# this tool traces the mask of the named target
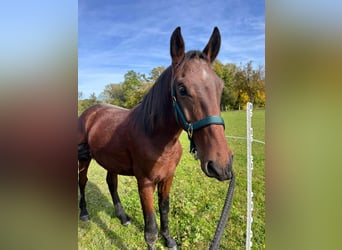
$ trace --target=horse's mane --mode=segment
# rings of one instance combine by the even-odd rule
[[[170,90],[170,84],[172,72],[171,71],[171,65],[163,72],[149,91],[145,96],[142,101],[137,107],[137,113],[135,117],[135,121],[137,125],[143,128],[147,134],[152,134],[155,128],[161,126],[166,123],[165,118],[169,115],[167,112],[168,105],[170,104],[171,98],[169,88]]]

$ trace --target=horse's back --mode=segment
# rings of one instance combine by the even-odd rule
[[[130,110],[109,104],[99,104],[91,107],[83,112],[79,119],[79,143],[84,143],[88,144],[92,158],[93,158],[101,165],[107,169],[123,174],[131,174],[131,159],[128,148],[128,144],[130,119],[127,119],[130,113]]]
[[[90,107],[83,112],[78,119],[78,123],[79,143],[87,143],[89,139],[89,134],[91,130],[93,130],[101,124],[104,125],[113,125],[118,122],[122,120],[122,118],[129,110],[121,107],[108,104],[97,104]],[[110,122],[114,120],[115,122]]]

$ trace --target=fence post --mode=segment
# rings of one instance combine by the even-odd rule
[[[252,151],[253,133],[253,129],[251,123],[253,108],[253,104],[249,102],[247,104],[247,110],[246,114],[247,122],[247,216],[246,237],[246,250],[250,250],[252,245],[252,236],[253,236],[251,227],[253,220],[252,214],[253,208],[253,203],[252,180],[253,160]]]

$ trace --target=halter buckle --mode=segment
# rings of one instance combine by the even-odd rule
[[[193,125],[190,123],[187,130],[188,136],[190,139],[192,138],[193,134]]]

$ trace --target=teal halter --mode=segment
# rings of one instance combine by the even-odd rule
[[[187,132],[188,136],[188,138],[190,141],[190,153],[191,153],[195,154],[197,150],[195,145],[192,139],[193,135],[193,132],[202,128],[210,125],[213,124],[223,125],[225,128],[225,124],[223,118],[220,116],[209,116],[205,118],[198,121],[192,123],[188,122],[182,110],[177,101],[174,88],[173,80],[172,78],[171,87],[171,95],[176,121],[179,126],[180,127]]]

